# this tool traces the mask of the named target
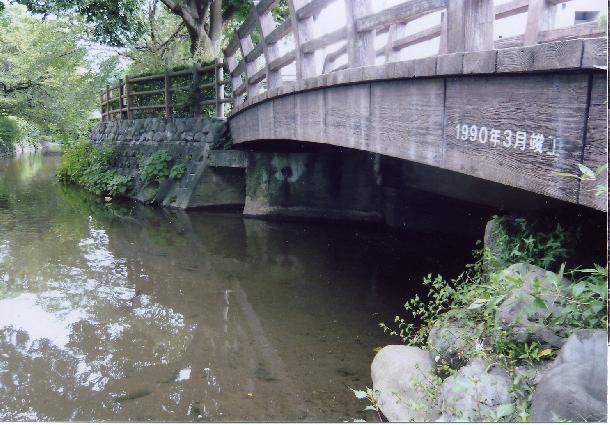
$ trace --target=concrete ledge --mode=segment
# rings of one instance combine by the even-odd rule
[[[455,53],[451,54],[443,55],[437,57],[436,75],[455,75],[463,73],[463,61],[464,53]]]
[[[463,62],[463,74],[474,74],[487,73],[492,74],[496,72],[497,50],[492,50],[490,51],[472,52],[464,53]]]
[[[563,41],[526,47],[520,47],[498,50],[496,71],[499,73],[512,73],[538,71],[575,69],[581,68],[583,51],[583,40],[578,39],[576,40]]]
[[[587,68],[603,67],[607,66],[608,52],[608,38],[601,38],[587,39],[583,40],[583,54],[581,68]]]
[[[211,150],[208,159],[208,166],[215,167],[246,168],[248,160],[246,152],[242,151],[234,150]]]

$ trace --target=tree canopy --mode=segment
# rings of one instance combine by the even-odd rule
[[[35,18],[22,6],[7,6],[0,15],[0,116],[11,116],[20,118],[30,128],[34,128],[56,139],[74,138],[86,127],[92,113],[97,109],[99,90],[115,69],[116,59],[99,64],[96,70],[87,57],[87,49],[80,44],[85,24],[77,18],[69,20],[55,17],[44,20]]]
[[[113,46],[123,47],[135,42],[145,34],[146,23],[150,10],[154,10],[159,0],[13,0],[17,3],[23,4],[32,12],[43,16],[69,14],[78,14],[84,17],[86,23],[90,24],[92,36],[99,42]],[[190,50],[191,56],[199,55],[203,60],[210,60],[219,56],[222,45],[224,30],[233,19],[243,19],[252,7],[252,0],[160,0],[167,10],[179,18],[179,26],[175,30],[184,28],[190,39]]]
[[[143,25],[141,13],[142,0],[16,0],[13,2],[24,5],[33,13],[46,17],[50,15],[73,15],[77,14],[83,17],[93,38],[101,43],[116,47],[124,46],[140,37],[143,30]]]

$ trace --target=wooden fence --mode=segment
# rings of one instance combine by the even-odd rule
[[[337,70],[399,61],[401,50],[439,37],[438,51],[431,51],[430,56],[461,52],[480,51],[536,44],[552,41],[605,35],[605,30],[596,21],[552,30],[554,9],[572,0],[514,0],[494,6],[494,0],[408,0],[373,14],[373,5],[378,0],[288,0],[290,15],[284,22],[275,22],[272,12],[280,0],[260,0],[237,32],[235,38],[223,52],[230,71],[235,105],[240,105],[247,98],[281,86],[287,80],[299,80],[324,74]],[[314,23],[325,15],[331,5],[338,2],[343,3],[346,23],[342,28],[319,35],[314,29]],[[494,22],[524,13],[528,15],[525,32],[517,36],[494,40]],[[418,19],[435,13],[440,16],[437,25],[414,32],[407,31],[410,24]],[[281,48],[291,43],[292,49],[280,54]],[[295,66],[295,71],[282,72],[287,66]],[[386,37],[383,46],[377,46],[380,37]]]
[[[225,86],[231,82],[224,77],[225,64],[218,60],[215,64],[206,66],[196,65],[189,69],[150,76],[136,77],[127,77],[113,86],[109,85],[100,94],[102,121],[129,119],[151,116],[170,118],[175,116],[177,103],[175,98],[177,94],[182,93],[184,98],[181,102],[181,113],[191,116],[201,115],[203,107],[213,108],[211,115],[223,118],[226,110],[225,105],[232,102],[231,98],[225,96]],[[214,91],[209,96],[205,96],[206,92]]]

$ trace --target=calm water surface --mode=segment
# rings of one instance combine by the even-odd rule
[[[363,388],[370,383],[370,364],[375,348],[396,340],[384,336],[377,323],[394,318],[407,297],[420,290],[420,276],[434,270],[452,274],[467,260],[473,241],[457,241],[447,237],[396,233],[352,226],[269,222],[227,214],[191,213],[145,207],[133,203],[107,205],[77,189],[60,186],[53,178],[59,158],[33,155],[0,162],[0,420],[166,420],[177,421],[264,420],[346,420],[365,417],[348,387]]]

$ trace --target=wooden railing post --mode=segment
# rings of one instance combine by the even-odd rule
[[[165,114],[165,118],[168,119],[172,117],[171,102],[171,80],[169,75],[169,71],[166,71],[164,78],[164,98]]]
[[[118,111],[119,120],[123,120],[124,105],[123,104],[124,88],[121,80],[119,79],[117,83],[118,93],[118,97],[119,113]]]
[[[530,0],[528,6],[527,21],[526,28],[524,36],[524,44],[525,46],[537,44],[538,40],[538,36],[540,29],[540,25],[541,17],[544,12],[544,9],[546,4],[546,0]]]
[[[108,83],[106,86],[106,109],[107,121],[110,121],[111,119],[111,113],[110,115],[111,105],[110,101],[111,95],[111,91],[110,86]]]
[[[223,59],[217,59],[215,63],[215,70],[214,74],[215,82],[214,86],[215,88],[215,116],[218,118],[225,118],[225,109],[223,100],[225,99],[224,93],[225,91],[224,80],[224,76]]]
[[[493,0],[451,0],[447,2],[447,53],[492,50],[493,46],[494,4]]]
[[[256,7],[255,9],[258,19],[258,25],[261,35],[263,46],[263,51],[265,59],[265,63],[267,80],[267,89],[272,89],[281,86],[282,82],[282,78],[280,70],[270,70],[268,65],[279,56],[279,50],[276,42],[268,44],[265,39],[275,28],[276,24],[271,12],[270,11],[259,15]]]
[[[439,43],[439,55],[448,54],[447,35],[448,37],[447,30],[447,9],[441,13],[441,31]]]
[[[297,16],[296,11],[305,4],[303,0],[288,0],[290,15],[293,31],[295,48],[296,76],[298,80],[315,76],[316,74],[315,53],[304,53],[302,47],[303,43],[312,39],[313,25],[313,17],[309,17],[300,21]]]
[[[240,105],[244,100],[244,95],[238,95],[235,93],[236,89],[242,85],[243,81],[240,75],[235,72],[238,66],[238,62],[234,55],[229,55],[227,58],[227,62],[229,70],[231,77],[232,88],[233,94],[232,92],[233,102],[235,106]]]
[[[201,95],[200,97],[201,90],[199,86],[200,84],[200,78],[199,71],[200,73],[200,68],[198,64],[194,64],[192,72],[192,112],[195,117],[199,117],[201,114]]]
[[[372,9],[370,0],[345,0],[346,7],[347,39],[348,68],[374,65],[375,61],[374,35],[374,31],[358,32],[356,26],[356,20],[361,17],[372,14]]]
[[[133,117],[133,112],[131,109],[132,104],[131,103],[131,93],[130,95],[131,90],[128,76],[126,76],[124,80],[124,84],[125,100],[127,119],[132,121]]]
[[[394,24],[390,26],[388,34],[388,39],[386,44],[385,53],[385,61],[386,63],[400,60],[400,50],[394,48],[394,41],[399,38],[403,36],[406,32],[407,24],[400,23],[398,24]]]
[[[260,83],[250,84],[250,78],[255,74],[257,70],[255,61],[250,61],[247,59],[247,55],[254,50],[254,45],[252,41],[251,35],[248,34],[243,38],[240,37],[240,49],[242,53],[242,57],[244,62],[244,71],[247,87],[247,94],[249,98],[257,95],[260,91]]]
[[[100,92],[100,106],[101,118],[102,122],[106,121],[105,117],[104,106],[104,92],[102,89]]]

